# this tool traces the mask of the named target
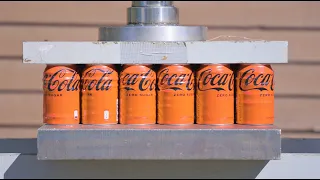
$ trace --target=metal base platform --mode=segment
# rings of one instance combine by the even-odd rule
[[[216,126],[196,125],[182,125],[178,126],[170,125],[95,125],[44,125],[38,131],[38,160],[90,160],[94,159],[101,160],[112,160],[116,159],[123,160],[276,160],[280,159],[281,151],[281,130],[274,126],[259,126],[237,125]]]

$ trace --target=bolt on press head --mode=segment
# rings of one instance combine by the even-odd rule
[[[173,1],[132,1],[132,6],[127,9],[127,25],[120,27],[101,27],[99,30],[99,41],[138,41],[157,42],[155,41],[170,42],[175,41],[175,42],[198,41],[202,41],[206,40],[207,27],[201,26],[183,26],[179,25],[179,13],[177,8],[173,6]]]

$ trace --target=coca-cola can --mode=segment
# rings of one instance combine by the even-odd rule
[[[245,64],[240,66],[237,71],[236,80],[236,124],[261,125],[270,125],[274,123],[274,72],[271,65],[265,64]]]
[[[43,122],[46,124],[80,124],[80,77],[77,67],[74,65],[47,65],[43,73]]]
[[[221,125],[234,124],[234,73],[229,65],[217,64],[209,64],[205,65],[201,65],[196,74],[196,124]]]
[[[191,65],[175,64],[170,65],[162,65],[159,70],[157,74],[157,85],[158,103],[157,102],[158,115],[157,113],[158,124],[179,125],[194,124],[194,84],[195,86],[194,74],[190,66]]]
[[[81,82],[82,91],[81,92],[82,124],[118,124],[118,73],[113,65],[87,65],[82,73]]]
[[[120,74],[120,124],[156,124],[156,74],[151,65],[124,65],[123,69]]]

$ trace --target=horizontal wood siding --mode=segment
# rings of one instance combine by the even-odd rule
[[[307,28],[314,27],[320,28],[320,23],[318,19],[320,14],[319,10],[320,6],[319,2],[303,2],[305,1],[296,2],[228,2],[184,1],[178,2],[174,4],[179,8],[180,20],[180,24],[193,24],[224,27],[225,26],[236,26],[247,27],[251,26],[284,27],[288,28],[293,27]],[[131,1],[107,1],[103,2],[1,2],[0,11],[0,22],[13,22],[60,23],[83,24],[97,24],[122,23],[126,23],[126,9],[131,5]]]
[[[289,64],[281,64],[273,65],[276,76],[276,125],[282,128],[284,137],[320,137],[317,133],[320,128],[320,113],[319,109],[320,105],[320,53],[319,49],[320,45],[320,2],[305,2],[301,1],[293,2],[226,2],[184,1],[175,3],[180,12],[180,24],[187,25],[204,25],[209,27],[208,39],[223,35],[231,35],[256,39],[289,41]],[[22,41],[92,41],[98,39],[98,27],[104,25],[124,25],[126,21],[126,8],[131,5],[131,1],[81,2],[11,2],[0,2],[0,138],[17,138],[36,137],[36,129],[42,124],[42,75],[45,65],[22,64]]]

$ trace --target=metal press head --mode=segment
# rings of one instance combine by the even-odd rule
[[[101,27],[99,30],[99,40],[102,41],[162,41],[177,41],[181,42],[192,41],[202,41],[206,40],[207,27],[201,26],[183,26],[179,25],[179,13],[177,8],[173,6],[173,1],[132,1],[132,6],[127,9],[127,26],[117,27]]]
[[[179,24],[179,16],[178,10],[177,8],[173,6],[173,1],[132,1],[132,7],[127,8],[127,16],[128,24],[133,24],[154,25],[175,25]]]

